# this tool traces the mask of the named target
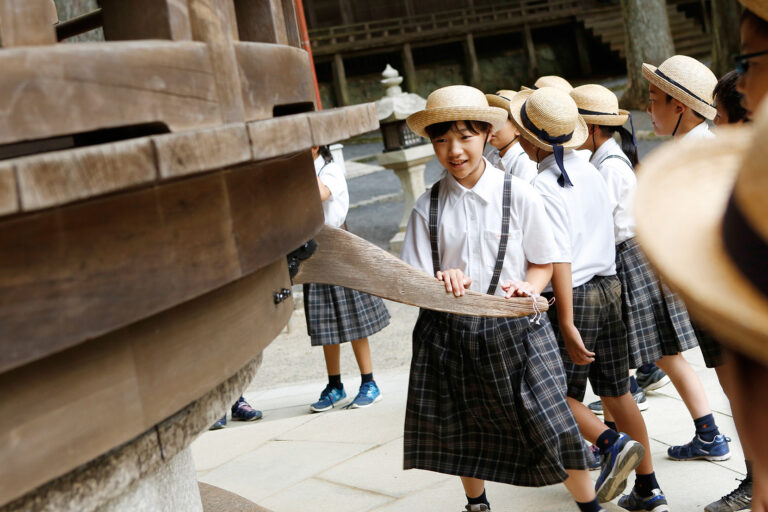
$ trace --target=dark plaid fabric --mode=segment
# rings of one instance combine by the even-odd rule
[[[481,318],[422,310],[413,333],[413,350],[406,412],[404,446],[404,469],[414,468],[523,486],[542,486],[562,482],[567,476],[565,469],[585,469],[588,458],[577,425],[566,400],[566,381],[556,341],[548,321],[544,318],[541,325],[531,324],[528,318]]]
[[[568,396],[583,401],[588,379],[595,394],[599,396],[617,397],[629,392],[629,373],[626,333],[621,314],[621,284],[616,276],[596,276],[591,280],[573,290],[574,323],[580,334],[586,348],[595,353],[595,361],[587,365],[575,365],[569,356],[558,327],[556,303],[548,309],[548,315],[556,335],[564,365],[568,384]]]
[[[723,355],[722,346],[719,341],[712,336],[709,332],[696,323],[692,323],[703,357],[705,364],[707,368],[715,368],[723,364]]]
[[[311,338],[311,345],[316,346],[337,344],[367,337],[381,330],[389,324],[390,316],[381,298],[343,287],[311,283],[304,285],[304,304],[308,333]]]
[[[664,292],[656,275],[634,239],[630,239],[617,245],[616,264],[618,277],[622,286],[622,313],[627,332],[627,340],[629,348],[629,366],[634,368],[657,361],[664,355],[672,355],[696,346],[696,339],[685,308],[668,290]]]

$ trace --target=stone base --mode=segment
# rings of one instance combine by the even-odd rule
[[[404,241],[405,231],[398,231],[392,238],[389,243],[389,251],[396,256],[400,257],[401,252]]]

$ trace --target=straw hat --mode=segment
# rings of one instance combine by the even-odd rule
[[[739,0],[741,4],[762,19],[768,21],[768,3],[764,0]]]
[[[645,253],[669,285],[682,297],[693,317],[725,343],[753,358],[768,364],[768,245],[768,167],[768,146],[764,142],[768,136],[768,102],[763,102],[753,126],[722,128],[713,140],[685,140],[664,146],[647,157],[639,174],[639,183],[635,201],[638,238]]]
[[[540,148],[552,151],[554,144],[542,139],[542,132],[551,137],[561,137],[565,139],[568,134],[573,134],[558,145],[566,149],[578,148],[584,143],[588,136],[588,130],[584,119],[579,115],[577,105],[568,94],[553,87],[544,87],[539,89],[522,91],[515,95],[510,103],[511,120],[523,137]],[[530,123],[528,128],[523,118],[523,109]]]
[[[619,109],[618,99],[614,93],[606,87],[595,84],[589,84],[574,88],[570,93],[578,108],[581,115],[587,124],[591,124],[605,126],[621,126],[626,123],[629,118],[630,114],[627,110]]]
[[[425,109],[410,115],[407,119],[407,123],[411,130],[422,137],[430,138],[424,129],[430,125],[448,121],[460,121],[465,120],[489,122],[495,131],[501,128],[509,116],[507,111],[497,107],[489,106],[486,96],[479,90],[470,86],[456,85],[441,88],[434,91],[428,96]]]
[[[642,73],[647,80],[671,96],[711,121],[716,115],[714,104],[713,92],[718,80],[712,71],[703,64],[695,59],[684,55],[675,55],[664,61],[658,68],[645,62],[642,66]]]
[[[546,87],[552,87],[568,93],[573,89],[572,85],[562,77],[554,75],[549,75],[538,78],[534,84],[533,88],[530,88],[523,86],[521,90],[534,90]]]
[[[490,106],[501,108],[508,112],[509,112],[509,103],[512,98],[518,93],[513,90],[500,90],[493,94],[486,94],[486,98]]]

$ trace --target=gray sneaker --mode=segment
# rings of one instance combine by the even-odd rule
[[[751,479],[743,479],[737,488],[727,495],[712,503],[705,507],[705,512],[732,512],[746,510],[750,510],[751,506],[753,486]]]

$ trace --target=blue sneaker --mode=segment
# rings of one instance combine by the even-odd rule
[[[311,412],[323,412],[331,409],[340,401],[346,398],[346,393],[343,387],[339,389],[329,384],[321,393],[319,400],[311,405],[310,408]]]
[[[617,441],[601,454],[601,472],[595,484],[595,488],[599,502],[607,502],[616,498],[626,488],[626,480],[630,473],[640,464],[645,452],[644,446],[624,433],[620,433]]]
[[[218,420],[210,427],[209,426],[209,430],[217,430],[225,428],[225,427],[227,423],[227,418],[226,413],[222,418]]]
[[[673,460],[698,460],[721,461],[728,460],[731,456],[731,454],[728,443],[731,439],[721,434],[716,436],[712,442],[704,442],[697,434],[689,443],[678,446],[673,446],[668,448],[668,457]]]
[[[380,391],[374,380],[369,382],[362,383],[358,393],[354,400],[346,407],[351,408],[364,408],[369,406],[378,401],[382,398]]]
[[[637,494],[634,489],[631,494],[622,496],[618,502],[619,506],[629,511],[660,512],[669,512],[667,501],[661,490],[657,488],[652,491],[652,495],[648,497],[642,497]]]
[[[253,421],[261,419],[263,415],[262,412],[251,407],[245,399],[241,396],[236,403],[232,406],[231,411],[232,420],[241,421]]]
[[[588,470],[592,471],[601,469],[601,465],[600,458],[599,448],[594,445],[589,445],[588,449],[591,455],[593,460],[589,462]]]

